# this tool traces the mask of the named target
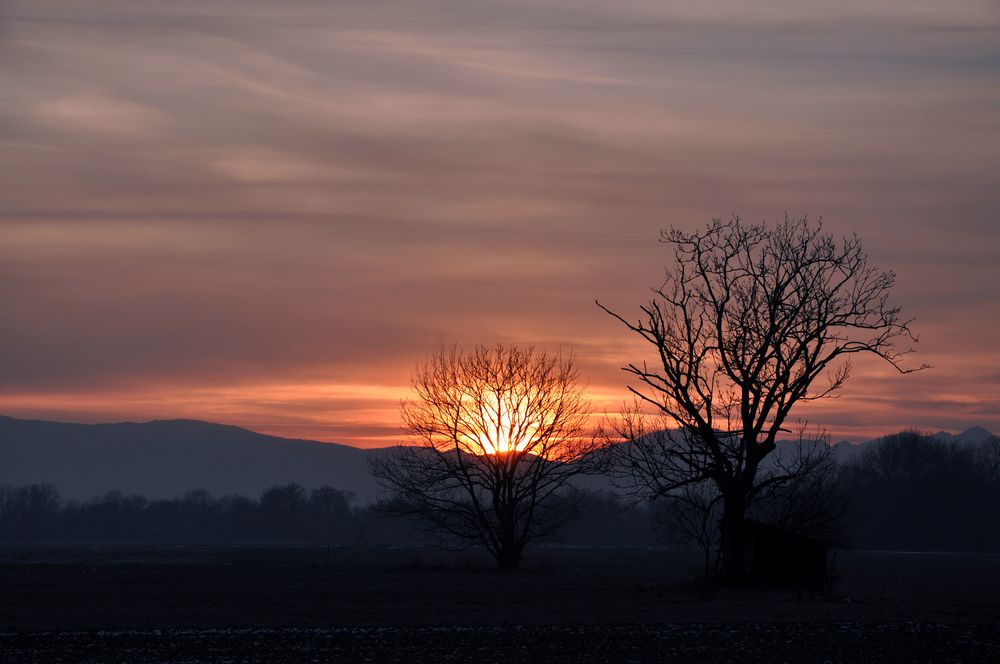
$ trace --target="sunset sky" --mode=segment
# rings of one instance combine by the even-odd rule
[[[662,226],[693,229],[736,212],[751,221],[809,214],[837,235],[858,231],[875,263],[898,273],[895,297],[921,337],[914,360],[935,368],[905,377],[875,363],[860,363],[841,398],[798,411],[839,439],[861,440],[904,428],[960,430],[976,424],[1000,432],[1000,4],[994,1],[704,2],[687,8],[656,0],[589,1],[223,1],[0,0],[0,415],[88,422],[197,417],[276,434],[373,447],[399,440],[399,408],[413,364],[442,345],[512,342],[573,350],[600,410],[626,399],[624,365],[650,353],[594,304],[594,299],[630,316],[660,281],[669,255],[656,241]]]

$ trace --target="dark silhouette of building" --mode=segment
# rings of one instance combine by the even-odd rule
[[[753,520],[745,521],[745,532],[749,573],[749,580],[753,586],[794,589],[800,592],[826,592],[828,588],[828,560],[831,544]]]

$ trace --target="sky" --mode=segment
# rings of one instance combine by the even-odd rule
[[[935,368],[903,377],[874,362],[859,362],[841,397],[793,412],[841,439],[862,440],[905,428],[957,431],[976,424],[1000,432],[1000,5],[991,1],[814,2],[510,1],[280,1],[0,0],[0,414],[84,422],[194,418],[234,424],[277,435],[380,447],[400,440],[399,409],[414,364],[443,345],[505,342],[573,351],[598,410],[613,410],[626,398],[624,364],[650,357],[648,348],[595,306],[596,299],[627,316],[636,315],[670,259],[656,239],[664,226],[692,230],[735,213],[752,222],[807,214],[838,236],[858,232],[874,263],[898,274],[893,296],[921,338],[912,360]]]

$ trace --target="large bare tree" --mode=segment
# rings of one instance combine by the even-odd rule
[[[764,464],[774,451],[796,405],[834,395],[849,377],[852,357],[863,354],[879,357],[903,374],[916,369],[903,364],[916,339],[899,308],[888,302],[895,275],[872,266],[857,235],[838,241],[817,223],[787,217],[779,224],[748,224],[735,217],[728,221],[715,220],[699,233],[667,228],[660,237],[674,252],[664,280],[635,323],[597,303],[653,347],[657,361],[624,367],[640,384],[629,387],[637,402],[613,425],[623,443],[612,447],[618,473],[635,490],[656,497],[707,481],[716,484],[723,505],[720,526],[723,580],[738,584],[745,576],[744,518],[755,499],[779,484],[826,464],[823,449]]]
[[[502,568],[517,568],[527,542],[552,533],[568,516],[563,494],[571,477],[588,469],[595,438],[586,431],[591,408],[583,396],[578,371],[570,358],[529,348],[497,345],[493,347],[479,346],[468,352],[457,349],[443,350],[418,366],[411,381],[416,397],[402,404],[402,416],[412,444],[398,446],[370,461],[371,469],[384,491],[380,506],[392,514],[415,516],[443,543],[458,547],[483,544]]]

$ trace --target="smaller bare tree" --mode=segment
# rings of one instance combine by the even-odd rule
[[[585,430],[592,409],[584,398],[578,372],[570,358],[526,348],[481,345],[470,351],[443,350],[418,366],[411,381],[417,398],[402,403],[403,422],[413,442],[371,459],[370,468],[384,492],[379,506],[392,515],[416,517],[441,544],[456,548],[483,544],[503,569],[517,568],[525,547],[530,541],[553,533],[570,515],[565,495],[570,478],[591,468],[595,443]]]
[[[713,554],[718,546],[718,522],[721,516],[721,495],[711,482],[706,481],[696,484],[689,484],[670,492],[661,498],[656,512],[657,524],[663,528],[664,535],[672,539],[679,539],[681,543],[697,546],[702,556],[704,579],[709,582],[713,575]]]

